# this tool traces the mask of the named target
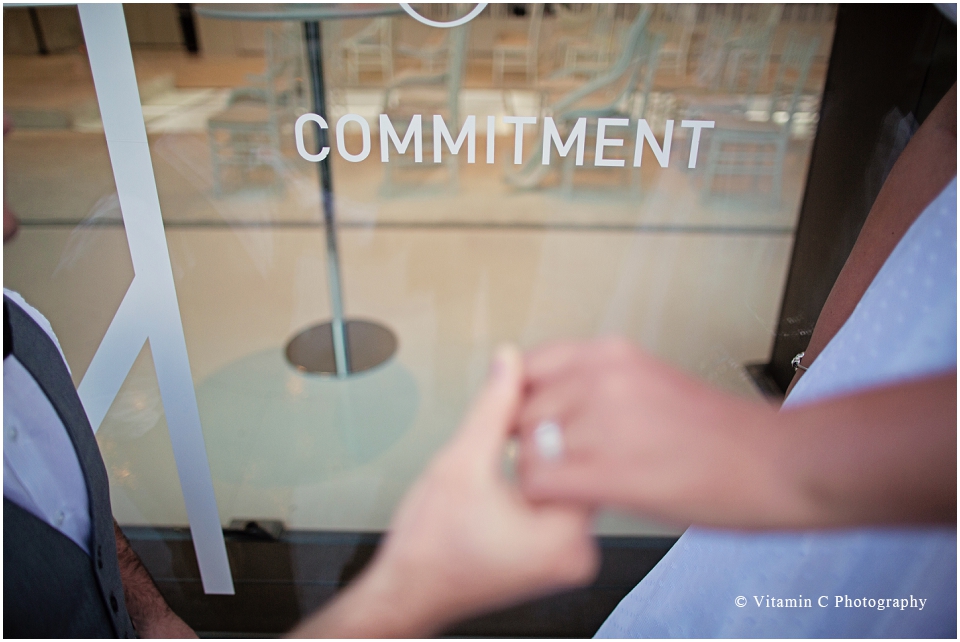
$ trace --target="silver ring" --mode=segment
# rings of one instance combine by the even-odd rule
[[[552,420],[543,420],[538,424],[533,433],[534,443],[538,453],[543,460],[552,461],[562,458],[564,451],[564,442],[562,430],[558,423]]]
[[[808,367],[802,365],[801,362],[804,356],[805,356],[805,352],[801,352],[795,355],[791,361],[791,364],[795,372],[799,369],[804,371],[808,370]]]

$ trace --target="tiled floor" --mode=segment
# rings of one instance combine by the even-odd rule
[[[492,349],[503,340],[529,347],[555,338],[624,334],[683,369],[737,394],[756,396],[741,365],[766,359],[772,343],[810,148],[809,135],[790,142],[780,202],[770,199],[767,184],[729,183],[726,196],[705,196],[700,173],[675,160],[667,170],[647,162],[639,174],[579,171],[572,195],[563,193],[554,174],[537,189],[517,189],[507,185],[509,135],[498,138],[498,164],[460,165],[458,189],[451,189],[442,170],[416,169],[397,173],[397,184],[388,190],[378,155],[356,165],[333,158],[347,316],[377,320],[396,332],[400,349],[388,364],[345,381],[299,374],[284,362],[282,348],[295,332],[329,316],[316,167],[298,158],[287,135],[281,194],[254,180],[235,177],[224,196],[215,197],[204,119],[224,101],[225,89],[194,87],[156,93],[144,105],[168,241],[221,518],[283,519],[290,528],[379,531],[416,473],[452,431],[485,372]],[[103,136],[94,117],[67,129],[16,131],[5,141],[6,198],[25,220],[19,238],[4,249],[4,286],[18,290],[51,319],[77,382],[81,379],[133,275]],[[117,519],[124,524],[183,525],[186,518],[149,351],[143,350],[98,435],[110,475]],[[604,534],[657,534],[677,531],[641,519],[603,515],[597,529]],[[509,97],[482,87],[471,91],[477,109],[504,109]],[[375,109],[379,94],[357,90],[345,100],[350,109]]]
[[[348,315],[382,321],[398,335],[401,347],[393,362],[347,383],[298,374],[282,360],[283,345],[296,331],[328,315],[322,233],[314,228],[174,227],[167,234],[222,518],[280,518],[293,528],[382,529],[396,500],[429,456],[449,434],[484,373],[491,350],[506,339],[528,347],[549,339],[614,332],[627,335],[686,369],[744,394],[752,394],[740,364],[765,359],[770,345],[791,243],[790,233],[624,232],[590,228],[545,230],[352,227],[340,231]],[[5,254],[5,281],[46,311],[58,332],[78,381],[133,276],[121,227],[26,226]],[[127,523],[182,524],[185,518],[149,354],[145,350],[98,435],[112,476],[118,518]],[[604,533],[631,531],[631,522],[611,519]]]

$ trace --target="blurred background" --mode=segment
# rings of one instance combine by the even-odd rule
[[[375,142],[379,113],[388,113],[400,133],[411,114],[424,114],[427,162],[418,165],[402,155],[383,165],[377,153],[356,164],[331,153],[347,317],[376,320],[395,332],[399,350],[389,363],[344,382],[298,373],[284,362],[282,348],[291,334],[329,315],[316,166],[298,157],[292,122],[311,108],[301,22],[212,19],[183,4],[129,4],[125,12],[222,520],[251,516],[281,520],[291,528],[380,530],[409,482],[450,432],[483,377],[494,346],[508,340],[527,348],[553,339],[623,334],[686,370],[742,395],[756,395],[742,364],[765,360],[771,348],[831,43],[834,5],[491,5],[465,27],[438,30],[405,15],[321,22],[330,121],[354,112],[370,121]],[[16,127],[5,146],[8,200],[27,225],[5,259],[5,281],[52,319],[78,383],[133,276],[77,11],[74,7],[4,8],[4,108]],[[98,435],[111,473],[119,522],[173,526],[186,523],[149,352],[145,349]],[[580,116],[617,115],[647,119],[661,142],[666,119],[677,120],[670,166],[662,169],[648,149],[642,168],[632,168],[633,136],[624,133],[626,168],[592,167],[592,130],[584,168],[555,157],[548,168],[539,163],[540,128],[527,126],[524,165],[513,165],[513,129],[502,116],[553,116],[562,129]],[[434,112],[458,120],[476,114],[481,148],[477,165],[446,153],[442,164],[432,164],[430,120]],[[715,131],[705,131],[696,169],[688,169],[682,118],[717,119]],[[497,163],[483,164],[486,115],[498,117]],[[416,5],[426,18],[450,21],[474,5]],[[660,531],[630,519],[602,519],[601,533]],[[349,126],[348,147],[361,144]]]
[[[293,335],[331,316],[317,166],[299,157],[292,123],[313,104],[301,21],[205,17],[206,4],[124,4],[124,8],[221,523],[242,542],[286,542],[291,548],[263,566],[283,604],[258,620],[261,632],[280,631],[361,567],[405,490],[453,429],[485,375],[494,346],[507,340],[528,348],[556,339],[622,334],[685,371],[739,396],[765,398],[747,365],[767,363],[782,325],[781,312],[836,26],[836,4],[491,4],[464,27],[438,30],[398,10],[383,17],[322,19],[322,51],[329,122],[351,112],[368,119],[375,152],[358,164],[330,153],[346,317],[376,321],[394,334],[397,351],[384,363],[344,379],[301,372],[285,360],[285,346]],[[23,220],[19,236],[4,251],[4,286],[18,291],[51,320],[78,384],[134,276],[76,6],[4,6],[4,111],[15,125],[4,146],[5,198]],[[110,477],[114,512],[173,601],[201,603],[184,528],[187,521],[148,343],[143,349],[97,435]],[[635,516],[604,513],[596,532],[653,564],[682,530]],[[424,114],[425,163],[396,155],[385,165],[375,151],[379,113],[388,114],[401,135],[412,114]],[[555,156],[548,167],[540,163],[543,116],[553,116],[565,138],[577,117],[588,116],[587,160],[582,168]],[[448,154],[433,164],[430,116],[441,113],[454,132],[468,114],[477,116],[478,163]],[[631,118],[623,148],[608,148],[626,167],[592,167],[596,116]],[[676,121],[669,167],[662,168],[648,149],[641,168],[632,167],[637,118],[645,118],[660,142],[668,119]],[[688,169],[689,130],[678,127],[682,119],[715,120],[703,134],[696,168]],[[425,18],[446,21],[465,15],[473,4],[413,4]],[[526,127],[522,163],[513,163],[513,129],[504,116],[538,116],[538,125]],[[903,114],[888,127],[892,149],[903,145],[917,125]],[[487,116],[496,116],[496,163],[483,163]],[[230,547],[236,579],[257,565]],[[346,128],[347,147],[360,148],[359,129]],[[296,587],[287,603],[278,590],[292,578]],[[219,619],[205,631],[226,630]]]

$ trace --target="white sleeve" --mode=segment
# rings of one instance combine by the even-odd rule
[[[60,353],[62,359],[67,368],[68,372],[72,376],[69,365],[66,360],[58,339],[52,328],[50,323],[43,314],[26,302],[20,294],[7,288],[3,288],[3,293],[13,301],[39,325],[51,339]]]

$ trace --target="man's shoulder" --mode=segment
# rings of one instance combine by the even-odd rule
[[[32,319],[50,338],[56,346],[61,356],[69,371],[69,365],[66,360],[58,339],[49,320],[42,313],[25,301],[25,299],[19,293],[3,287],[4,296],[8,298]]]

